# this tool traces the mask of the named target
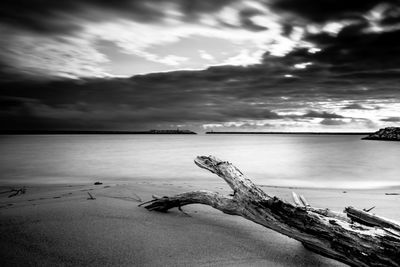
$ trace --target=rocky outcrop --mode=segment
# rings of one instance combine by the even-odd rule
[[[400,127],[388,127],[381,129],[378,131],[369,135],[369,136],[363,138],[361,139],[368,140],[377,140],[396,141],[400,141]]]

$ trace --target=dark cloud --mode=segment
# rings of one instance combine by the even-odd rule
[[[215,0],[211,1],[193,0],[189,1],[183,0],[121,0],[117,1],[97,0],[79,0],[63,1],[41,0],[21,0],[17,1],[5,0],[0,2],[0,22],[2,23],[45,34],[62,33],[72,33],[80,28],[82,21],[106,21],[121,18],[143,22],[151,23],[161,21],[166,15],[165,11],[175,5],[184,15],[186,20],[196,20],[200,14],[207,14],[215,12],[227,5],[237,1],[235,0]],[[172,5],[166,7],[167,3]]]
[[[387,117],[389,118],[381,119],[381,121],[390,122],[400,122],[400,117]]]
[[[347,26],[336,36],[332,36],[326,33],[310,34],[306,36],[307,40],[319,47],[322,51],[315,53],[311,53],[306,49],[295,49],[282,58],[281,57],[277,63],[275,58],[266,53],[263,60],[265,65],[278,71],[285,70],[297,77],[306,78],[310,78],[320,83],[349,85],[367,83],[375,83],[383,79],[399,82],[400,73],[397,67],[400,63],[400,58],[393,55],[400,55],[400,48],[395,44],[400,38],[400,31],[363,33],[361,28],[356,30],[351,26]],[[293,69],[293,65],[308,62],[313,63],[304,70],[297,70]]]
[[[400,39],[400,31],[395,28],[388,30],[371,30],[370,22],[365,16],[366,12],[380,5],[386,5],[382,12],[382,18],[377,23],[381,25],[393,25],[400,17],[400,5],[398,1],[384,0],[349,1],[321,0],[275,0],[264,3],[280,14],[282,18],[282,27],[286,35],[290,36],[293,26],[305,27],[311,22],[317,22],[322,24],[328,21],[334,21],[340,24],[343,18],[354,17],[350,25],[344,26],[337,35],[322,31],[316,32],[306,32],[304,39],[322,50],[317,53],[310,53],[308,49],[298,47],[282,58],[273,57],[267,52],[263,59],[264,70],[269,74],[294,74],[292,82],[299,79],[311,79],[322,85],[326,84],[331,85],[335,83],[351,85],[361,81],[376,79],[399,79],[400,73],[397,67],[400,63],[400,58],[392,55],[400,55],[400,48],[397,44]],[[161,22],[165,16],[167,8],[162,5],[168,3],[175,4],[184,16],[183,20],[190,21],[198,19],[201,14],[211,14],[239,1],[235,0],[216,0],[212,1],[198,0],[149,0],[145,1],[137,0],[108,1],[100,0],[67,1],[33,0],[25,0],[17,1],[5,0],[0,3],[0,22],[45,34],[64,33],[71,34],[81,27],[82,20],[99,21],[106,21],[122,18],[149,23]],[[255,31],[265,30],[265,27],[256,24],[252,21],[252,17],[263,14],[258,10],[249,8],[239,10],[240,27]],[[292,66],[307,62],[314,63],[305,70],[295,70]],[[290,83],[289,79],[282,79],[282,82]]]
[[[230,4],[237,2],[239,1],[234,0],[216,0],[212,1],[196,0],[193,1],[179,0],[172,1],[172,2],[178,5],[183,13],[191,16],[195,16],[199,14],[213,13],[213,12],[221,10],[224,7]],[[168,1],[171,2],[171,0]]]
[[[310,79],[300,79],[295,82],[287,82],[277,72],[261,64],[245,68],[228,66],[213,67],[203,71],[181,71],[134,76],[130,78],[63,80],[50,82],[38,81],[3,82],[0,97],[1,106],[0,115],[2,127],[6,129],[73,129],[77,130],[104,129],[117,129],[130,130],[154,128],[154,124],[169,127],[173,125],[196,125],[253,120],[294,120],[316,118],[323,118],[323,124],[339,125],[341,115],[322,110],[310,109],[308,103],[317,103],[327,99],[360,101],[362,99],[376,98],[376,94],[371,95],[367,92],[342,90],[335,84],[335,91],[330,87],[316,89],[305,86],[310,83]],[[304,115],[279,115],[277,109],[308,110]],[[392,91],[381,90],[380,97],[391,96]]]
[[[121,18],[150,23],[161,21],[167,15],[166,10],[176,7],[184,15],[183,19],[189,21],[197,20],[203,14],[212,14],[229,5],[240,2],[236,0],[125,0],[116,1],[96,0],[79,0],[63,1],[41,0],[21,0],[17,1],[5,0],[0,3],[0,22],[41,33],[60,33],[73,32],[79,29],[81,21],[105,21],[116,18]],[[345,19],[363,19],[362,15],[379,4],[387,4],[394,5],[399,3],[395,0],[367,0],[363,1],[353,0],[349,1],[321,0],[274,0],[272,1],[260,1],[276,12],[284,14],[292,14],[290,24],[285,16],[287,34],[291,31],[292,25],[300,21],[304,23],[313,22],[320,23]],[[252,22],[250,18],[261,11],[247,8],[240,11],[240,19],[244,27],[253,30],[264,30],[265,28]],[[385,11],[382,23],[391,25],[399,20],[399,9],[391,8]]]
[[[268,28],[254,23],[252,19],[253,16],[259,15],[263,15],[263,14],[260,10],[252,9],[244,9],[239,12],[240,22],[241,22],[241,26],[252,31],[263,31],[268,29]]]
[[[308,59],[322,66],[326,66],[330,70],[338,74],[351,75],[354,79],[359,75],[360,78],[367,79],[370,72],[375,73],[370,79],[376,78],[378,71],[386,70],[393,71],[400,62],[399,58],[392,56],[400,54],[400,48],[393,44],[400,39],[400,30],[388,32],[374,32],[364,33],[365,29],[363,25],[352,25],[342,29],[337,36],[333,37],[325,33],[315,34],[309,34],[307,38],[312,42],[322,49],[322,51],[311,56]],[[398,75],[397,71],[393,74]],[[381,73],[380,76],[385,75]],[[364,73],[359,72],[364,71]]]
[[[320,111],[311,110],[306,113],[307,114],[302,115],[302,117],[309,118],[324,118],[328,119],[339,118],[343,118],[343,116],[333,113],[326,112],[324,111],[320,112]]]
[[[400,7],[398,6],[393,6],[393,7],[386,9],[383,14],[383,18],[381,22],[381,24],[386,26],[395,25],[399,23],[400,23]]]
[[[367,108],[362,105],[357,103],[353,103],[353,104],[348,105],[342,108],[343,109],[352,109],[365,110],[369,110],[369,108]]]
[[[191,123],[209,123],[256,119],[261,120],[280,118],[278,114],[270,110],[267,105],[259,106],[253,106],[251,97],[242,98],[244,92],[230,93],[229,84],[216,74],[206,75],[201,72],[183,72],[155,74],[139,76],[128,79],[115,79],[105,80],[101,79],[74,81],[38,82],[22,83],[4,83],[4,89],[0,100],[2,107],[0,111],[2,127],[10,129],[33,128],[32,122],[38,122],[34,129],[44,127],[70,129],[83,129],[104,128],[119,129],[123,128],[138,129],[148,128],[155,124],[172,125]],[[58,119],[58,124],[54,123],[54,119]]]
[[[399,92],[396,86],[400,81],[400,73],[397,67],[400,63],[400,49],[396,44],[400,38],[400,30],[373,32],[363,32],[364,26],[360,25],[351,25],[342,29],[336,36],[324,33],[307,34],[306,39],[322,50],[312,54],[308,49],[302,48],[295,49],[283,57],[278,58],[266,53],[263,59],[263,66],[269,69],[268,73],[272,75],[279,75],[290,74],[293,78],[286,80],[286,83],[297,83],[299,87],[304,86],[319,92],[321,96],[334,95],[333,90],[339,95],[346,95],[350,96],[359,94],[362,99],[368,94],[371,99],[373,95],[381,96],[386,95],[398,98]],[[303,69],[297,69],[293,66],[308,62],[312,64]]]
[[[388,3],[397,3],[397,0],[365,0],[361,1],[357,0],[344,1],[328,0],[273,0],[271,5],[277,12],[287,12],[293,14],[298,18],[310,22],[323,23],[323,22],[347,19],[355,19],[360,18],[363,14],[379,4]]]
[[[296,49],[284,57],[292,64],[303,62],[313,62],[312,66],[307,69],[307,73],[324,77],[328,83],[336,82],[340,83],[351,82],[356,83],[362,81],[387,78],[398,81],[399,72],[397,67],[400,63],[400,57],[396,56],[400,54],[400,47],[395,45],[400,39],[400,31],[398,27],[400,20],[400,2],[388,0],[346,1],[324,0],[276,0],[271,3],[274,10],[281,13],[288,36],[293,26],[305,27],[311,23],[321,26],[319,31],[306,32],[304,39],[322,50],[317,53],[310,53],[305,49]],[[324,31],[322,27],[326,22],[335,22],[342,25],[342,29],[336,34]],[[375,8],[375,21],[371,21],[367,14]],[[289,19],[291,24],[287,25]],[[346,24],[342,21],[347,20]],[[380,12],[378,17],[377,12]]]
[[[323,119],[320,123],[322,125],[332,126],[343,125],[347,124],[348,123],[342,120],[338,119],[325,118],[327,119]]]

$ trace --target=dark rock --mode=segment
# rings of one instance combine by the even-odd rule
[[[381,129],[378,131],[369,135],[369,136],[362,138],[364,140],[377,140],[396,141],[400,141],[400,127],[387,127],[382,129]]]
[[[94,185],[102,185],[104,183],[100,182],[95,182]]]

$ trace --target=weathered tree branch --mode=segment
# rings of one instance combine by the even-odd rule
[[[353,266],[400,266],[400,226],[396,223],[354,208],[347,208],[345,213],[334,212],[327,209],[314,208],[309,205],[303,196],[295,198],[298,205],[293,205],[275,197],[271,197],[255,185],[234,166],[228,162],[222,161],[212,156],[208,157],[201,156],[195,159],[195,163],[200,167],[208,170],[224,179],[234,191],[233,198],[225,197],[217,193],[206,191],[197,191],[181,194],[171,197],[164,197],[147,202],[146,209],[164,212],[172,208],[195,203],[209,205],[228,214],[240,216],[302,242],[305,247],[319,254],[335,259]]]
[[[213,192],[209,191],[202,190],[198,191],[189,192],[181,194],[171,197],[166,197],[158,198],[142,204],[149,204],[144,207],[151,211],[156,211],[165,212],[170,209],[176,207],[180,207],[191,204],[203,204],[211,206],[227,214],[234,215],[240,215],[238,212],[239,206],[237,202],[231,198],[225,197],[218,193]]]
[[[348,217],[350,217],[353,221],[358,222],[365,225],[381,227],[382,228],[391,228],[395,230],[400,231],[400,225],[393,221],[367,212],[362,210],[356,209],[352,207],[348,207],[344,209]]]

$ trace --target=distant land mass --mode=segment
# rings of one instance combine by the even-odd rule
[[[366,137],[362,138],[364,140],[374,140],[393,141],[400,141],[400,127],[387,127],[382,129],[381,129],[373,133],[372,133]]]
[[[369,132],[252,132],[234,131],[236,132],[222,131],[217,132],[215,131],[208,131],[210,132],[206,132],[206,134],[285,134],[304,135],[365,135],[372,134]]]
[[[47,134],[51,135],[64,134],[116,134],[196,134],[198,133],[188,130],[182,130],[178,129],[176,130],[158,130],[136,131],[86,131],[78,130],[80,131],[70,130],[47,131],[41,130],[10,130],[0,131],[0,135],[38,135]]]

